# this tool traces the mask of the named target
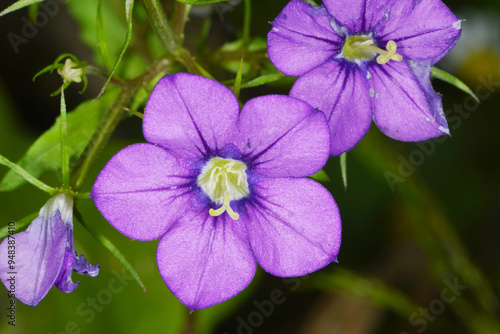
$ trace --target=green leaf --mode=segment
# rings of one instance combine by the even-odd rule
[[[411,302],[407,296],[401,291],[388,286],[378,279],[371,277],[364,277],[354,272],[339,268],[329,273],[319,273],[312,275],[312,284],[321,290],[352,295],[368,301],[377,306],[390,309],[397,313],[403,317],[407,317],[418,309],[418,306]]]
[[[274,82],[279,80],[286,76],[282,73],[272,73],[268,74],[265,74],[241,85],[241,88],[250,88],[255,87]]]
[[[229,0],[176,0],[179,2],[190,5],[200,5],[216,3],[221,2],[225,2]]]
[[[118,260],[131,275],[143,290],[146,294],[146,289],[143,283],[138,274],[122,253],[118,249],[107,237],[96,231],[92,226],[87,224],[80,213],[75,207],[74,212],[75,217],[79,220],[83,227],[87,229],[114,257]]]
[[[97,99],[103,94],[107,87],[111,79],[123,57],[127,49],[132,37],[132,17],[134,2],[134,0],[126,0],[125,7],[127,27],[127,30],[124,44],[120,53],[104,85],[96,99]]]
[[[310,178],[319,182],[324,182],[322,183],[329,182],[330,182],[330,179],[326,172],[323,169],[310,176]]]
[[[473,97],[477,102],[481,102],[478,98],[470,88],[463,82],[459,79],[449,73],[435,67],[431,67],[431,74],[432,78],[434,78],[439,79],[448,83],[452,85]]]
[[[101,119],[117,95],[118,91],[113,91],[106,94],[99,100],[95,102],[87,101],[81,104],[72,112],[67,114],[68,132],[68,154],[71,159],[76,159],[82,154],[99,124]],[[44,173],[50,171],[58,170],[61,165],[61,154],[59,130],[59,121],[57,119],[54,125],[37,139],[28,150],[24,156],[18,161],[18,165],[23,168],[34,177],[38,177]],[[26,181],[11,170],[5,176],[0,185],[0,189],[6,191],[15,189],[26,182]]]
[[[31,223],[39,214],[38,212],[35,212],[26,217],[22,218],[22,219],[15,222],[15,232],[18,233],[20,229],[22,229]],[[0,239],[2,239],[9,235],[9,227],[8,225],[0,229]]]
[[[103,15],[102,4],[102,0],[99,0],[97,14],[96,28],[97,34],[97,38],[99,50],[106,69],[109,71],[112,67],[112,62],[110,57],[105,35]]]
[[[45,0],[20,0],[18,1],[7,8],[1,12],[0,13],[0,17],[9,13],[25,7],[30,5],[38,3],[43,1]]]
[[[341,154],[340,159],[340,163],[342,178],[345,190],[347,187],[347,176],[346,157],[346,152],[345,152]]]
[[[84,1],[67,1],[67,7],[70,13],[78,23],[80,36],[83,41],[90,49],[94,51],[94,61],[98,64],[102,65],[102,67],[106,67],[100,54],[98,37],[96,32],[97,20],[98,16],[97,13],[99,0],[86,0]],[[113,1],[103,1],[101,9],[103,18],[105,18],[101,23],[105,26],[101,29],[105,32],[106,38],[106,42],[110,56],[118,55],[123,45],[123,37],[126,32],[126,28],[123,19],[115,10]]]

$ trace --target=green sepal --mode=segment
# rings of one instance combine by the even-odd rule
[[[78,106],[75,110],[67,114],[68,130],[68,154],[71,160],[75,160],[80,156],[91,139],[106,111],[116,98],[118,91],[111,91],[103,96],[100,100],[95,102],[89,101],[84,102]],[[61,165],[59,123],[58,118],[54,125],[36,140],[17,164],[33,176],[38,177],[46,172],[58,170]],[[3,191],[13,190],[25,183],[24,179],[13,172],[9,171],[1,182],[0,187]]]
[[[243,65],[244,57],[241,57],[240,63],[237,74],[236,75],[235,82],[234,86],[233,91],[237,99],[239,99],[240,92],[241,88],[242,74]]]
[[[341,173],[344,186],[345,189],[347,189],[347,173],[346,158],[347,152],[345,152],[340,155],[340,161]]]
[[[0,13],[0,17],[9,13],[25,7],[31,5],[44,1],[45,0],[20,0],[8,7]]]
[[[3,165],[9,168],[10,170],[6,175],[4,179],[10,174],[20,179],[22,182],[27,181],[41,190],[48,193],[48,194],[53,195],[56,191],[56,189],[49,186],[44,183],[31,174],[19,165],[12,162],[6,158],[0,155],[0,165]],[[0,186],[0,191],[11,190],[3,188],[3,182]]]
[[[59,69],[63,68],[64,64],[59,62],[64,59],[69,58],[78,65],[72,67],[76,69],[82,68],[85,71],[85,69],[88,65],[87,61],[79,61],[77,57],[72,54],[68,53],[63,53],[57,57],[54,61],[52,65],[47,66],[37,73],[35,75],[32,80],[35,81],[37,77],[44,73],[48,72],[52,73],[55,69]],[[84,86],[79,93],[82,94],[86,89],[88,84],[88,80],[85,72],[83,72],[82,79]],[[58,95],[61,91],[61,87],[60,87],[50,95],[52,97]],[[72,83],[70,82],[63,82],[64,90]]]
[[[330,182],[330,179],[326,172],[322,169],[321,170],[310,176],[309,177],[314,180],[320,182],[327,183],[325,182]]]
[[[250,88],[259,86],[274,82],[279,80],[285,77],[286,75],[280,72],[276,72],[278,73],[273,73],[265,74],[247,82],[242,84],[240,88]]]
[[[146,294],[147,293],[146,289],[143,283],[138,274],[131,264],[113,243],[107,237],[100,233],[95,230],[93,226],[87,224],[80,213],[75,207],[74,214],[77,219],[86,230],[91,234],[112,254],[123,266],[130,274],[143,290]]]
[[[459,79],[447,72],[442,70],[435,67],[431,67],[431,78],[434,78],[439,79],[448,83],[452,85],[473,97],[477,102],[481,102],[478,98],[470,88],[463,82]]]

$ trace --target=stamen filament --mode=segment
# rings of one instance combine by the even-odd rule
[[[231,197],[229,191],[225,191],[224,194],[223,203],[221,207],[219,209],[215,210],[211,208],[208,213],[212,216],[218,216],[222,214],[226,211],[227,211],[228,215],[234,220],[240,219],[239,218],[239,214],[232,210],[230,206]]]

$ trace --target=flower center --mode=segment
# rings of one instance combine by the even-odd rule
[[[230,159],[225,159],[218,157],[214,157],[207,162],[197,179],[197,183],[209,198],[217,204],[222,205],[218,210],[210,209],[209,214],[213,216],[218,216],[226,211],[233,220],[237,220],[240,216],[230,206],[231,200],[238,200],[250,194],[246,171],[247,167],[244,163],[238,160]]]
[[[402,61],[403,57],[399,54],[396,53],[397,49],[397,44],[392,40],[387,43],[386,50],[384,50],[376,46],[374,41],[369,35],[356,35],[347,38],[343,47],[342,52],[344,58],[350,61],[363,60],[371,60],[378,54],[376,59],[377,63],[382,65],[386,63],[390,60],[398,61]]]

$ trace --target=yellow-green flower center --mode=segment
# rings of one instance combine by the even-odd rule
[[[239,217],[238,213],[234,212],[230,205],[230,201],[238,200],[248,196],[250,194],[246,171],[247,167],[244,163],[238,160],[230,159],[225,159],[218,157],[214,157],[207,162],[197,179],[197,183],[208,197],[215,203],[222,206],[216,210],[210,209],[209,214],[213,216],[218,216],[226,211],[233,220],[237,220]]]
[[[396,53],[397,49],[397,44],[392,40],[387,43],[386,50],[384,50],[376,46],[374,40],[368,35],[355,35],[347,38],[342,49],[342,54],[345,59],[355,62],[357,61],[366,60],[365,61],[374,59],[377,56],[376,60],[378,64],[385,64],[391,60],[398,61],[402,61],[403,57],[399,54]]]

